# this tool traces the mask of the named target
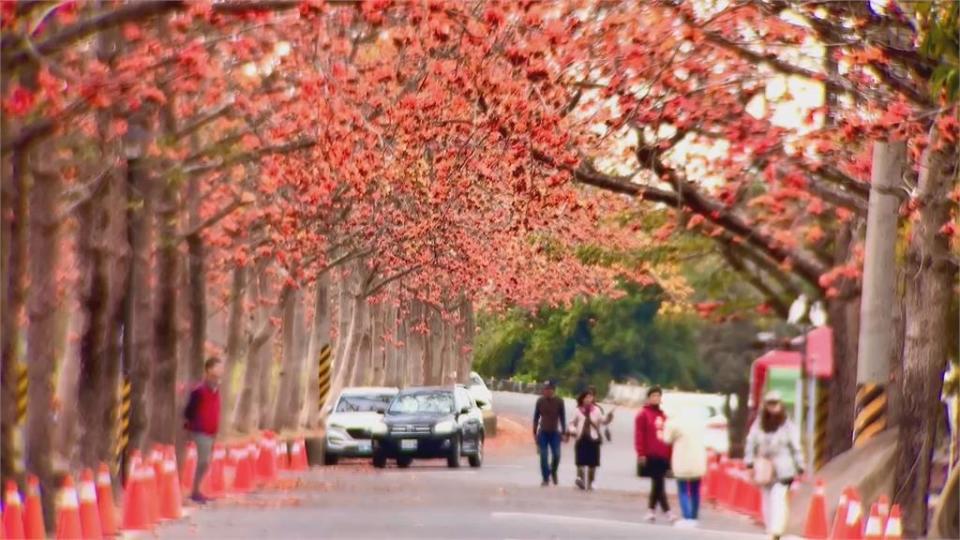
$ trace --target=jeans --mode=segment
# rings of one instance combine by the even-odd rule
[[[544,482],[549,481],[552,474],[555,474],[558,469],[560,457],[561,439],[561,434],[558,432],[549,432],[539,431],[537,435],[537,444],[539,449],[541,473]],[[552,454],[552,460],[548,460],[548,448]]]
[[[190,438],[195,443],[197,450],[197,466],[193,482],[193,486],[191,496],[195,496],[200,495],[200,489],[201,483],[209,467],[214,443],[214,437],[206,434],[194,432],[190,432]]]
[[[677,480],[678,484],[678,489],[679,501],[683,518],[689,520],[694,520],[698,519],[699,508],[700,504],[700,493],[701,479],[693,479]]]

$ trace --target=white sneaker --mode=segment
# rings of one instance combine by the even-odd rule
[[[651,512],[648,512],[644,519],[646,522],[653,523],[656,521],[656,517],[654,512],[650,511]]]
[[[664,515],[666,521],[672,523],[677,522],[677,517],[671,512],[666,512]]]

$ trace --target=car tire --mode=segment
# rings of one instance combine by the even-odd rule
[[[461,459],[461,440],[459,435],[451,439],[451,446],[447,460],[447,464],[449,468],[459,468]]]
[[[481,435],[478,439],[476,445],[476,450],[473,455],[470,455],[468,459],[470,467],[475,468],[481,468],[483,461],[483,457],[484,437]]]
[[[413,458],[409,456],[401,456],[396,459],[397,466],[400,468],[409,468],[413,462]]]
[[[387,463],[387,457],[382,451],[374,450],[372,458],[372,463],[375,468],[385,468]]]

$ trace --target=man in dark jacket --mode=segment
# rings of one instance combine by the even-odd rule
[[[662,389],[654,385],[648,391],[646,404],[637,415],[635,419],[635,447],[638,458],[638,465],[643,476],[647,476],[651,478],[652,485],[648,503],[649,512],[645,520],[655,521],[655,510],[658,503],[669,521],[673,520],[666,494],[665,485],[665,476],[670,467],[672,449],[664,437],[664,425],[667,417],[661,409]]]
[[[533,420],[533,433],[539,450],[542,479],[542,486],[547,486],[551,478],[555,486],[558,482],[558,471],[560,456],[561,441],[566,432],[565,405],[563,399],[555,395],[555,384],[549,380],[544,387],[542,396],[536,402]],[[552,461],[548,461],[548,448],[552,455]]]
[[[219,426],[221,403],[219,387],[224,371],[223,363],[219,358],[211,357],[205,361],[205,369],[204,380],[191,391],[187,405],[184,412],[185,426],[192,441],[196,444],[198,460],[190,499],[200,504],[205,503],[209,500],[200,493],[200,486],[209,466],[213,447]]]

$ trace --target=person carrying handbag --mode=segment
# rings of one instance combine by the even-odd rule
[[[763,517],[766,529],[773,539],[778,539],[784,534],[789,512],[787,496],[791,485],[795,478],[803,473],[803,459],[799,438],[799,432],[791,421],[787,418],[781,395],[778,391],[771,391],[765,397],[762,412],[749,431],[746,443],[744,460],[750,472],[753,482],[761,488]]]
[[[577,476],[576,485],[580,490],[592,491],[595,478],[596,469],[600,464],[600,449],[602,441],[601,429],[611,421],[613,413],[604,415],[601,410],[595,403],[595,392],[588,390],[578,395],[576,415],[568,431],[575,439],[575,462],[577,469]]]
[[[635,418],[635,448],[637,455],[637,468],[638,476],[651,478],[651,487],[648,503],[648,513],[644,519],[650,523],[656,520],[655,512],[658,504],[664,514],[665,519],[669,522],[677,521],[670,508],[666,493],[665,479],[671,466],[672,448],[665,436],[666,415],[661,408],[662,388],[653,385],[647,392],[647,402]]]

